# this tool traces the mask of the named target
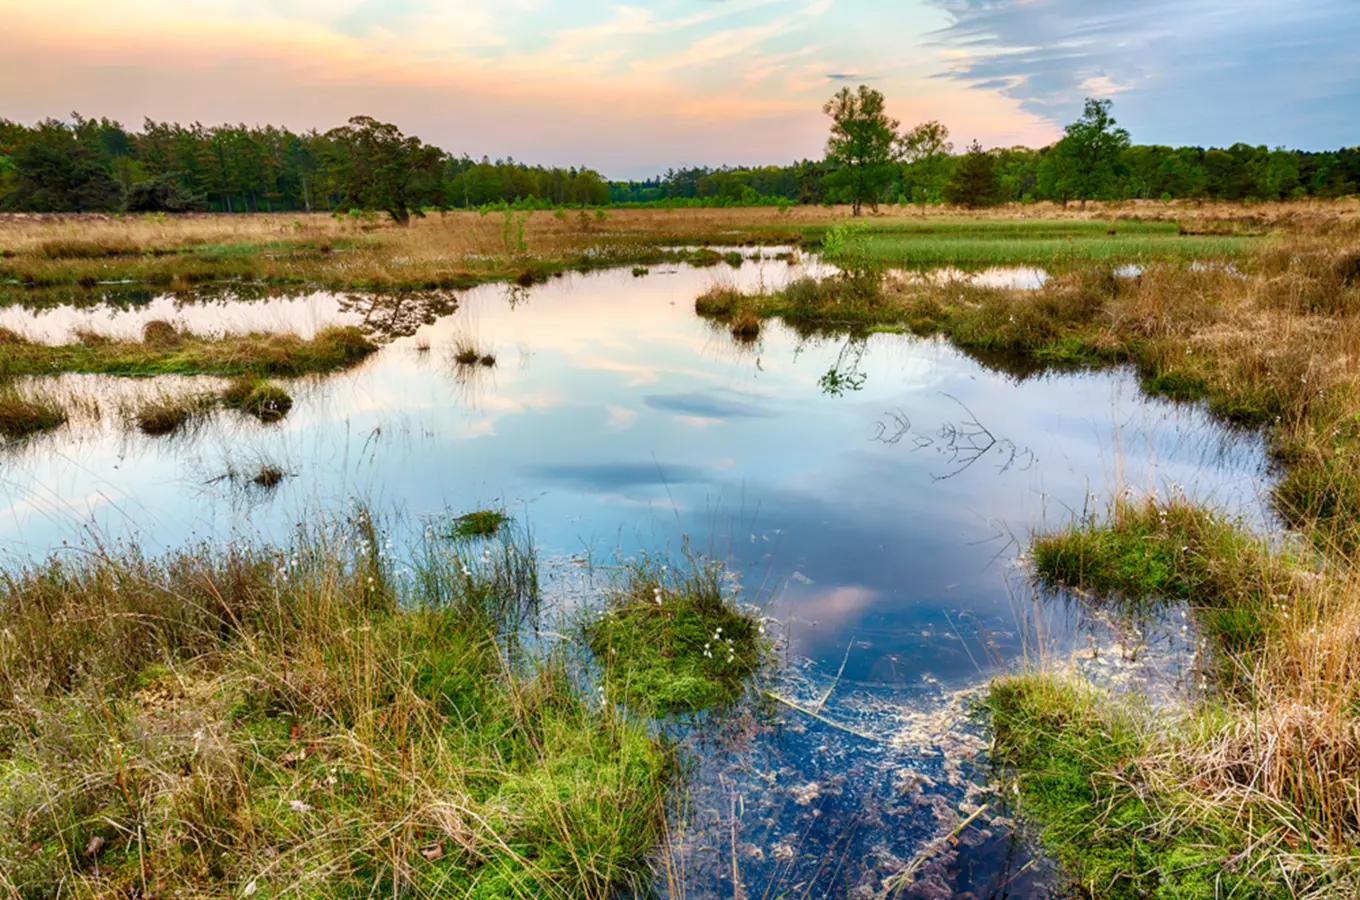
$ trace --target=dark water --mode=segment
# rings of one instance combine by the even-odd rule
[[[285,541],[298,521],[357,499],[407,520],[500,504],[528,522],[566,603],[578,603],[592,563],[691,543],[730,560],[783,637],[784,664],[769,690],[788,702],[678,731],[697,764],[695,787],[657,879],[660,892],[675,896],[881,896],[911,859],[985,803],[986,811],[924,864],[907,896],[1031,896],[1042,892],[1047,870],[1013,834],[1004,805],[985,791],[984,733],[969,715],[971,696],[988,677],[1042,644],[1059,647],[1098,677],[1143,688],[1178,672],[1146,663],[1172,654],[1089,651],[1129,643],[1179,647],[1175,622],[1151,636],[1031,597],[1019,555],[1032,528],[1095,510],[1118,489],[1174,489],[1256,517],[1266,479],[1259,441],[1223,432],[1197,410],[1143,399],[1127,372],[1015,378],[986,369],[942,342],[895,335],[801,338],[774,322],[748,347],[693,315],[693,298],[714,282],[776,287],[792,275],[788,265],[766,261],[706,270],[658,267],[645,279],[620,271],[566,277],[528,290],[493,285],[458,296],[137,297],[131,302],[0,310],[0,324],[55,341],[77,326],[134,335],[149,318],[168,318],[200,331],[286,327],[305,332],[330,322],[364,322],[399,336],[355,372],[289,383],[297,405],[283,422],[268,426],[225,412],[185,436],[151,439],[127,427],[117,413],[119,397],[219,383],[211,379],[119,380],[81,376],[59,378],[60,389],[100,398],[100,412],[0,456],[0,546],[7,555],[39,556],[69,540],[133,537],[148,551],[236,535]],[[256,469],[263,460],[290,474],[273,492],[220,476]],[[498,357],[495,368],[458,367],[450,349],[461,338]]]

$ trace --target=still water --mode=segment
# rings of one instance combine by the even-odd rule
[[[287,540],[297,523],[358,500],[403,521],[499,505],[529,524],[563,603],[590,602],[591,566],[690,544],[729,560],[784,639],[770,708],[673,729],[694,760],[694,789],[658,868],[657,891],[669,896],[882,896],[896,873],[978,808],[987,807],[955,841],[939,844],[901,896],[1031,896],[1041,892],[1049,869],[1014,834],[1003,803],[985,793],[985,734],[970,712],[970,697],[988,678],[1043,642],[1066,651],[1128,642],[1118,626],[1031,595],[1020,554],[1032,529],[1095,511],[1118,490],[1183,490],[1258,520],[1268,479],[1260,440],[1220,430],[1200,410],[1145,399],[1125,371],[1018,378],[984,367],[941,341],[895,335],[806,337],[770,322],[757,342],[745,345],[693,315],[693,299],[715,283],[774,288],[807,269],[766,259],[710,269],[656,267],[644,278],[625,270],[564,277],[529,289],[491,285],[459,295],[119,295],[115,301],[16,305],[0,311],[0,324],[41,339],[62,340],[79,327],[133,336],[148,319],[165,318],[200,332],[287,328],[306,333],[329,323],[362,323],[392,339],[355,371],[287,384],[297,403],[284,421],[268,426],[226,411],[184,435],[152,439],[128,427],[117,412],[119,396],[221,383],[211,378],[146,381],[67,375],[59,389],[101,399],[100,410],[0,456],[0,548],[11,558],[41,557],[66,542],[130,539],[150,552],[204,539]],[[1175,671],[1117,651],[1084,655],[1092,674],[1116,684],[1176,677]],[[224,475],[256,470],[265,461],[289,476],[268,492]],[[497,357],[495,367],[459,367],[451,357],[459,340]],[[1168,627],[1163,650],[1180,640]]]

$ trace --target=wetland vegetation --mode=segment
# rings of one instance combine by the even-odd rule
[[[1353,631],[1359,604],[1346,566],[1360,541],[1359,428],[1360,282],[1354,202],[1310,205],[1021,207],[985,214],[897,211],[852,227],[839,209],[615,210],[605,219],[528,215],[514,227],[475,212],[428,218],[404,228],[310,216],[62,219],[4,221],[6,298],[33,303],[48,284],[92,296],[124,278],[179,288],[213,283],[388,288],[394,305],[423,286],[529,281],[569,269],[619,267],[622,274],[700,267],[712,287],[686,299],[755,356],[782,320],[808,341],[897,332],[947,339],[986,366],[1023,380],[1043,371],[1131,365],[1148,393],[1202,405],[1228,426],[1262,429],[1281,474],[1274,505],[1296,536],[1277,540],[1181,497],[1115,497],[1107,512],[1037,535],[1028,555],[1046,587],[1121,616],[1180,615],[1205,644],[1195,661],[1203,685],[1173,711],[1107,693],[1052,661],[996,679],[984,701],[994,733],[991,756],[1080,892],[1093,896],[1321,895],[1350,888],[1357,835]],[[112,546],[9,569],[0,599],[4,805],[0,853],[8,888],[35,898],[59,882],[80,893],[275,893],[291,885],[320,897],[377,891],[408,895],[600,897],[650,884],[686,765],[657,722],[716,720],[740,705],[770,652],[761,615],[737,603],[724,568],[703,561],[627,565],[591,613],[564,626],[565,647],[533,637],[538,575],[519,526],[500,508],[447,518],[409,557],[396,555],[366,514],[298,534],[296,544],[274,548],[238,542],[155,557]],[[69,415],[42,379],[63,373],[225,376],[216,389],[149,393],[131,415],[147,435],[176,433],[222,405],[268,422],[288,416],[296,401],[276,379],[348,370],[421,325],[385,332],[367,325],[323,325],[312,335],[195,331],[168,321],[145,325],[139,340],[85,331],[53,344],[6,331],[0,429],[11,440],[64,423]],[[805,247],[837,270],[799,269],[783,285],[738,286],[745,243]],[[648,395],[702,422],[761,417],[741,403]],[[1044,270],[1037,286],[995,286],[976,272],[1017,263]],[[460,331],[448,346],[460,366],[494,365],[487,345]],[[238,480],[273,491],[289,476],[279,463],[239,468]]]

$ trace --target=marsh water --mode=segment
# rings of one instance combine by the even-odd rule
[[[34,558],[76,542],[134,540],[147,552],[235,536],[286,542],[298,523],[357,501],[411,524],[449,512],[502,506],[530,527],[558,606],[594,602],[609,566],[639,552],[679,552],[684,543],[727,560],[781,637],[779,664],[764,685],[765,699],[725,716],[669,726],[693,763],[687,800],[658,863],[657,890],[667,896],[883,896],[898,886],[893,877],[914,864],[916,879],[894,896],[1037,896],[1045,891],[1050,869],[1015,830],[1004,800],[988,792],[985,734],[970,701],[991,676],[1045,647],[1065,654],[1108,683],[1152,691],[1185,675],[1173,650],[1190,637],[1174,621],[1133,630],[1058,599],[1033,596],[1021,554],[1033,528],[1095,513],[1120,489],[1179,491],[1258,517],[1268,476],[1259,439],[1222,430],[1197,409],[1143,398],[1130,372],[1038,374],[979,364],[942,341],[899,335],[801,335],[774,321],[750,344],[694,316],[693,298],[715,283],[775,288],[806,267],[760,258],[735,267],[656,266],[643,278],[625,270],[571,275],[529,288],[489,285],[457,295],[274,294],[237,289],[165,296],[136,288],[50,299],[35,293],[0,311],[0,325],[55,341],[80,328],[134,336],[145,321],[164,318],[196,330],[312,330],[332,322],[360,322],[388,339],[383,349],[354,371],[288,383],[297,404],[283,421],[267,425],[228,411],[171,438],[142,436],[115,412],[126,395],[221,383],[211,378],[136,380],[64,375],[59,389],[99,401],[62,430],[7,448],[0,460],[0,546],[9,557]],[[288,476],[270,491],[239,477],[267,462]],[[469,340],[496,365],[458,366],[452,347]],[[1020,285],[1042,280],[1025,270],[985,276]]]

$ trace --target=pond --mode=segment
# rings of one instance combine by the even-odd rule
[[[102,413],[78,416],[64,429],[11,448],[0,459],[0,547],[11,557],[40,557],[67,542],[134,539],[146,552],[235,535],[285,542],[300,521],[358,500],[404,521],[500,505],[529,525],[563,605],[588,601],[596,569],[641,552],[678,552],[684,542],[729,561],[782,636],[780,664],[761,703],[721,720],[669,726],[694,762],[692,787],[659,869],[657,891],[668,896],[881,896],[923,850],[932,849],[906,896],[1026,896],[1041,890],[1049,868],[1014,834],[1006,809],[985,793],[985,731],[970,715],[970,697],[988,678],[1044,646],[1079,655],[1100,678],[1175,679],[1170,653],[1128,651],[1129,642],[1175,647],[1176,627],[1134,637],[1073,607],[1032,598],[1021,555],[1031,530],[1092,512],[1122,488],[1188,491],[1259,521],[1269,474],[1259,438],[1225,431],[1198,409],[1143,398],[1128,371],[1016,378],[979,364],[944,342],[901,335],[805,336],[772,321],[755,342],[743,343],[694,316],[693,299],[715,283],[774,288],[808,269],[766,257],[707,269],[673,266],[569,275],[531,288],[489,285],[457,295],[207,294],[94,294],[83,304],[40,299],[0,311],[0,325],[51,341],[82,328],[132,335],[149,319],[164,318],[200,331],[290,328],[305,333],[332,322],[366,323],[393,339],[355,371],[288,384],[297,404],[283,421],[267,425],[226,411],[181,435],[155,439],[129,428],[113,413],[120,393],[178,389],[210,379],[138,381],[64,375],[60,389],[99,399]],[[265,461],[287,475],[276,488],[261,491],[224,475],[258,468]],[[460,341],[496,358],[495,366],[459,366],[452,357]],[[936,843],[986,804],[955,841]]]

